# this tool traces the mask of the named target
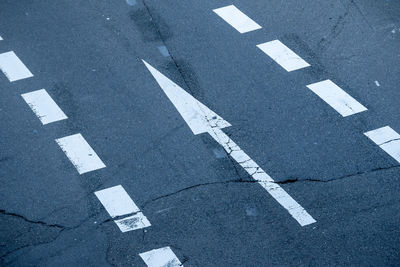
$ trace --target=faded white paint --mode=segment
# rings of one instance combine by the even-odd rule
[[[176,267],[183,266],[182,264],[174,253],[171,249],[170,247],[162,247],[164,248],[156,249],[147,252],[141,253],[138,255],[141,257],[148,267]]]
[[[385,126],[385,127],[380,128],[364,133],[369,138],[382,149],[392,157],[398,162],[400,163],[400,134],[399,134],[390,127],[389,126]]]
[[[4,40],[3,39],[0,35],[0,41]]]
[[[17,56],[13,51],[12,51],[0,54],[0,69],[9,80],[11,82],[17,81],[23,79],[33,77],[33,75],[20,59]]]
[[[245,33],[259,29],[263,28],[237,8],[233,5],[228,5],[230,6],[227,6],[215,9],[213,11],[234,28],[241,33]]]
[[[144,216],[142,212],[138,212],[138,213],[128,217],[114,221],[122,232],[126,232],[139,229],[145,228],[151,226],[151,225],[148,219]]]
[[[237,145],[220,129],[231,125],[219,116],[202,104],[181,88],[144,61],[145,64],[162,89],[167,95],[176,108],[182,116],[185,121],[195,134],[206,132],[210,134],[219,144],[223,146],[230,156],[248,172],[278,203],[287,210],[296,221],[302,226],[308,225],[316,222],[314,218],[275,182],[271,177]],[[211,120],[208,114],[214,114],[215,119]]]
[[[106,167],[105,165],[91,147],[82,136],[80,133],[73,135],[61,138],[55,140],[75,167],[79,173],[79,174],[83,174],[92,171]]]
[[[307,62],[300,57],[285,45],[278,40],[268,42],[257,45],[257,47],[270,57],[277,63],[283,67],[288,72],[311,66]]]
[[[317,82],[306,86],[316,94],[339,113],[344,117],[352,115],[357,113],[362,112],[368,109],[365,107],[348,94],[342,89],[330,80],[323,80],[325,81]]]
[[[43,89],[27,93],[21,95],[25,101],[40,120],[43,125],[58,121],[63,120],[68,118],[51,97],[44,88]]]

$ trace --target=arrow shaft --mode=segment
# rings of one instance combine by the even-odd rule
[[[254,161],[228,136],[220,129],[214,128],[208,132],[213,138],[216,141],[222,146],[229,155],[232,158],[240,165],[244,168],[246,172],[266,190],[280,205],[286,209],[289,213],[302,227],[316,222],[316,220],[280,186]]]

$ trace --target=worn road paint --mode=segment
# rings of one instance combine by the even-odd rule
[[[234,28],[241,33],[245,33],[259,29],[263,28],[233,5],[229,5],[221,8],[215,9],[213,11]]]
[[[380,128],[364,133],[369,138],[382,149],[392,157],[398,162],[400,163],[400,134],[399,134],[390,127],[389,126],[385,126],[385,127]]]
[[[362,105],[338,86],[330,80],[326,80],[312,84],[306,86],[311,90],[344,117],[368,110]]]
[[[170,247],[162,247],[164,248],[156,249],[147,252],[141,253],[138,255],[141,257],[148,267],[176,267],[183,266],[182,264],[174,253],[171,249]]]
[[[119,216],[127,215],[141,211],[136,205],[122,186],[118,185],[110,188],[105,189],[95,192],[95,194],[107,211],[112,218]]]
[[[375,79],[375,83],[378,88],[380,85],[380,83],[376,80]]]
[[[145,228],[151,226],[151,225],[148,219],[144,216],[142,212],[138,212],[138,213],[128,217],[114,221],[122,232],[126,232],[139,229]]]
[[[170,55],[168,50],[166,46],[162,45],[163,46],[159,46],[157,47],[160,53],[165,57],[169,57]]]
[[[96,196],[102,204],[112,218],[123,216],[128,216],[128,217],[120,219],[114,221],[122,232],[126,232],[151,226],[150,222],[148,220],[139,209],[125,190],[121,185],[116,186],[105,189],[95,192]]]
[[[146,62],[143,61],[146,66],[162,89],[181,115],[185,121],[192,130],[194,134],[198,134],[206,132],[210,134],[220,145],[222,145],[229,155],[249,173],[279,204],[285,208],[298,223],[302,226],[308,225],[317,222],[314,218],[288,194],[266,173],[237,145],[220,129],[231,125],[211,110],[197,100],[176,84]]]
[[[278,40],[268,42],[257,45],[258,48],[260,49],[288,72],[311,66],[307,62],[300,57],[285,45]]]
[[[68,118],[51,97],[45,89],[35,91],[31,92],[21,95],[25,101],[40,120],[43,125],[58,121],[63,120]]]
[[[0,54],[0,68],[4,74],[9,80],[11,82],[17,81],[23,79],[33,77],[33,75],[20,59],[17,56],[13,51],[12,51]]]
[[[79,173],[79,174],[83,174],[92,171],[106,167],[99,157],[82,136],[80,133],[73,135],[61,138],[55,140],[75,167]]]
[[[0,35],[0,41],[4,40],[3,39]]]

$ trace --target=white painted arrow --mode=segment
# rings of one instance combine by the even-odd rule
[[[176,84],[150,65],[146,61],[142,60],[145,65],[151,73],[167,96],[174,105],[194,134],[198,134],[207,132],[218,142],[233,159],[245,169],[247,173],[261,185],[280,205],[284,207],[301,226],[305,226],[316,222],[316,220],[282,188],[254,161],[228,136],[220,129],[231,126],[231,124],[226,121],[221,117],[197,100]]]

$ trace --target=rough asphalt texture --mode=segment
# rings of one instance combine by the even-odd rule
[[[0,4],[0,52],[14,51],[35,76],[12,83],[0,72],[0,244],[1,266],[108,266],[145,266],[138,253],[169,245],[185,266],[330,266],[395,265],[400,262],[399,248],[400,240],[400,165],[365,136],[364,132],[388,125],[400,132],[399,100],[400,96],[400,2],[395,0],[373,1],[218,0],[128,0],[57,0],[24,1],[2,0]],[[233,125],[223,130],[316,219],[317,223],[302,227],[263,189],[223,152],[222,148],[207,134],[194,136],[179,114],[142,63],[141,58],[150,63]],[[119,184],[124,187],[152,224],[151,228],[121,233],[92,192]],[[80,132],[108,167],[80,176],[54,140]],[[324,79],[331,79],[366,107],[368,111],[344,118],[305,86]],[[45,88],[69,118],[43,127],[19,94]],[[260,51],[256,44],[279,39],[309,63],[311,67],[289,73]],[[232,3],[262,26],[261,30],[242,35],[211,11]]]

